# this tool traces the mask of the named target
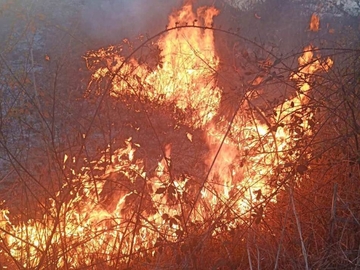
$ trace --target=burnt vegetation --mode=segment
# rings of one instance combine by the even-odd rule
[[[244,35],[238,26],[228,27],[204,23],[199,18],[188,21],[179,20],[155,35],[142,35],[133,40],[124,40],[118,45],[97,49],[86,47],[92,40],[75,28],[76,19],[58,40],[45,40],[46,51],[36,45],[38,35],[51,36],[60,29],[37,10],[17,9],[11,5],[2,7],[5,17],[19,16],[24,24],[12,20],[12,28],[0,54],[1,105],[0,134],[0,269],[356,269],[360,267],[360,65],[359,28],[347,26],[342,32],[327,26],[317,32],[306,32],[307,39],[295,49],[287,51],[275,42]],[[200,33],[213,33],[219,64],[207,61],[191,39],[186,39],[194,55],[179,50],[175,58],[200,59],[200,64],[190,72],[205,71],[201,84],[213,91],[209,98],[194,102],[202,93],[196,92],[191,96],[169,98],[166,92],[157,90],[154,81],[167,63],[162,54],[164,50],[157,42],[163,35],[196,31]],[[312,55],[309,61],[297,62],[304,56],[304,50]],[[161,84],[164,89],[172,83],[171,78]],[[196,82],[187,81],[186,88],[196,87]],[[183,85],[175,85],[174,90],[186,90]],[[310,72],[307,68],[313,64],[318,66]],[[202,120],[216,111],[209,121]],[[300,88],[306,84],[310,90]],[[46,28],[39,27],[46,21]]]

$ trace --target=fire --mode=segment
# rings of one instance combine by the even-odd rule
[[[219,174],[219,181],[218,186],[223,186],[221,193],[226,200],[232,194],[242,194],[238,199],[239,209],[246,212],[255,204],[260,204],[262,200],[273,193],[276,189],[269,185],[278,175],[277,171],[296,166],[295,160],[289,159],[289,153],[296,151],[298,142],[300,138],[297,133],[302,133],[301,137],[311,134],[311,123],[314,114],[308,109],[304,109],[309,101],[306,93],[310,90],[310,79],[312,74],[319,71],[327,72],[334,62],[330,58],[322,61],[319,56],[314,56],[314,48],[309,46],[304,48],[304,53],[298,59],[299,66],[298,71],[290,75],[290,79],[296,82],[298,90],[296,96],[286,101],[274,108],[273,116],[264,124],[262,120],[269,117],[257,118],[248,117],[241,112],[251,111],[249,103],[245,102],[239,109],[232,122],[226,124],[231,127],[229,134],[231,138],[222,141],[227,133],[222,126],[210,126],[208,143],[214,151],[209,155],[208,162],[209,166],[213,165],[209,178],[214,178],[215,174]],[[294,127],[294,115],[299,123],[298,127]],[[253,81],[257,85],[262,82],[257,78]],[[255,198],[254,193],[262,194]],[[274,196],[271,200],[277,200]]]
[[[318,15],[314,13],[313,13],[311,17],[310,24],[310,31],[314,31],[315,32],[319,31],[320,24],[320,20]]]
[[[277,187],[274,178],[296,166],[306,166],[302,164],[295,164],[288,152],[295,151],[302,135],[311,134],[312,111],[304,115],[308,101],[307,94],[311,89],[311,75],[319,71],[326,71],[334,64],[330,58],[324,60],[313,54],[314,48],[306,47],[299,59],[299,69],[289,76],[297,85],[297,94],[273,109],[273,115],[269,117],[259,110],[255,115],[251,103],[251,92],[246,97],[246,101],[241,104],[231,120],[213,121],[218,112],[223,92],[217,85],[216,74],[219,64],[219,58],[216,53],[211,20],[220,12],[212,7],[201,7],[195,13],[191,5],[187,4],[169,17],[169,27],[175,27],[164,32],[156,44],[160,52],[160,61],[153,66],[147,66],[134,58],[128,59],[121,55],[123,48],[114,46],[90,52],[85,58],[89,69],[95,68],[89,87],[99,92],[104,91],[98,85],[108,80],[111,84],[110,95],[116,97],[131,95],[157,105],[174,104],[175,108],[190,116],[183,123],[193,128],[201,128],[208,134],[207,141],[210,151],[206,160],[209,172],[205,179],[198,180],[186,175],[175,179],[171,174],[171,163],[172,147],[171,143],[164,145],[163,158],[159,162],[154,174],[145,171],[144,160],[134,158],[134,154],[141,146],[128,139],[124,147],[116,150],[108,163],[109,149],[105,150],[99,160],[91,162],[92,168],[102,173],[93,176],[89,167],[84,167],[78,172],[71,170],[71,178],[54,197],[48,201],[49,208],[40,219],[33,219],[21,224],[12,224],[10,213],[5,209],[0,212],[0,233],[2,244],[7,247],[8,255],[25,268],[75,268],[100,262],[118,268],[132,253],[146,258],[148,249],[152,257],[160,241],[178,241],[186,232],[187,222],[205,222],[214,214],[230,207],[235,216],[256,211],[256,223],[262,218],[264,201],[277,200],[272,194]],[[255,80],[253,85],[261,85],[262,81],[260,77]],[[63,167],[71,158],[65,154]],[[192,182],[196,182],[197,190],[191,191]],[[193,142],[193,134],[187,133],[188,140]],[[294,120],[299,121],[299,126],[294,128]],[[229,226],[241,221],[235,219]],[[229,207],[228,202],[236,202]],[[104,67],[98,67],[102,62]]]
[[[221,90],[217,87],[215,77],[219,62],[215,49],[213,30],[191,27],[196,25],[210,27],[213,19],[220,12],[213,7],[200,7],[195,14],[191,4],[185,4],[183,8],[169,17],[169,26],[177,29],[166,32],[157,43],[160,53],[160,59],[153,70],[147,66],[139,64],[137,60],[133,58],[125,64],[125,58],[118,54],[123,50],[112,46],[107,49],[101,49],[96,52],[91,52],[86,57],[89,68],[100,61],[94,62],[91,58],[106,60],[106,67],[97,69],[93,75],[91,83],[98,82],[104,79],[110,74],[116,75],[112,81],[111,95],[116,97],[130,92],[140,98],[161,104],[174,102],[180,111],[192,111],[192,118],[186,122],[195,127],[200,127],[210,122],[216,113],[220,102]],[[189,27],[185,27],[190,23]]]

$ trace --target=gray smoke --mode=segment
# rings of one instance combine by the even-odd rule
[[[118,41],[124,38],[132,38],[140,34],[155,34],[165,28],[168,16],[172,11],[181,7],[183,0],[86,0],[80,14],[81,18],[81,26],[89,36],[98,39],[104,39],[104,41]]]

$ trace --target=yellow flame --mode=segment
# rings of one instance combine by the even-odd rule
[[[290,117],[308,103],[307,95],[311,88],[310,77],[315,72],[328,70],[333,64],[332,59],[321,60],[319,56],[315,56],[311,46],[305,48],[303,55],[299,57],[299,68],[289,78],[296,82],[298,90],[295,96],[274,108],[274,117],[264,124],[264,119],[243,113],[249,109],[250,104],[244,103],[232,122],[219,124],[211,122],[218,111],[222,95],[221,89],[216,85],[215,75],[219,62],[215,49],[213,30],[193,27],[171,29],[159,39],[161,61],[152,69],[132,58],[125,64],[125,59],[121,54],[122,49],[114,46],[89,53],[86,59],[89,67],[104,62],[105,66],[95,70],[88,88],[96,87],[96,83],[114,76],[111,95],[118,97],[126,93],[148,98],[152,102],[162,104],[175,104],[178,109],[193,112],[187,124],[204,129],[208,135],[207,142],[210,149],[206,162],[211,171],[201,186],[199,202],[190,218],[192,222],[203,221],[219,208],[223,202],[232,197],[236,197],[236,204],[231,208],[235,213],[244,214],[250,207],[261,203],[263,197],[271,194],[274,188],[268,184],[279,166],[286,167],[288,152],[293,149],[297,141],[293,130],[289,127],[293,121]],[[159,236],[169,241],[178,240],[182,228],[181,221],[182,205],[172,203],[164,194],[180,196],[185,194],[188,183],[202,181],[185,176],[181,179],[170,179],[171,144],[164,145],[164,158],[159,162],[155,175],[149,176],[144,170],[144,162],[134,157],[137,146],[130,137],[125,143],[125,147],[115,150],[108,163],[109,149],[105,151],[100,159],[91,163],[94,169],[102,172],[101,176],[92,175],[90,168],[83,168],[79,173],[72,169],[73,180],[62,187],[54,199],[49,199],[50,208],[39,220],[32,219],[18,225],[12,224],[7,209],[0,210],[0,235],[4,245],[10,250],[10,255],[27,268],[35,267],[48,258],[54,263],[50,268],[74,268],[94,263],[92,258],[96,256],[111,265],[119,258],[124,261],[133,250],[149,249],[155,247]],[[183,26],[185,22],[202,26],[210,26],[218,11],[212,7],[201,7],[194,13],[191,5],[187,5],[169,17],[169,26]],[[155,208],[144,212],[134,212],[132,206],[149,203]],[[305,117],[301,122],[303,131],[311,133],[311,128]],[[264,81],[261,76],[254,80],[253,85],[259,85]],[[187,133],[187,139],[193,140],[192,134]],[[69,158],[64,154],[64,167]]]
[[[159,40],[157,44],[161,52],[159,62],[154,70],[149,70],[148,66],[139,64],[137,60],[133,58],[124,64],[125,58],[120,55],[122,49],[113,46],[90,53],[86,58],[89,68],[101,62],[100,60],[89,60],[95,58],[106,62],[106,67],[99,68],[93,74],[90,86],[119,71],[112,81],[112,95],[117,96],[127,93],[145,97],[151,101],[161,103],[175,103],[177,108],[183,111],[193,111],[192,118],[187,122],[195,127],[200,127],[211,121],[215,115],[220,102],[221,91],[216,85],[215,76],[219,62],[215,49],[213,31],[209,29],[204,29],[193,27],[184,27],[187,23],[210,27],[214,16],[220,12],[213,7],[200,7],[195,14],[191,5],[187,3],[183,8],[169,17],[169,26],[178,28],[166,32]],[[123,65],[120,71],[117,70]]]

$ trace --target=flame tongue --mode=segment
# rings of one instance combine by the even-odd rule
[[[215,114],[219,106],[221,90],[216,87],[214,76],[218,66],[219,62],[215,49],[213,31],[209,29],[205,29],[190,27],[180,28],[169,31],[160,39],[158,43],[161,50],[162,64],[159,65],[157,71],[150,75],[148,79],[154,87],[154,96],[163,95],[167,101],[175,101],[177,107],[184,111],[188,109],[194,112],[192,122],[195,127],[201,126],[209,122]],[[213,18],[219,11],[212,7],[207,8],[203,7],[197,10],[197,16],[193,11],[191,5],[185,5],[181,10],[170,16],[170,26],[182,26],[187,23],[190,22],[204,26],[210,26]]]
[[[94,52],[90,52],[86,57],[88,68],[100,62],[90,60],[99,57],[107,62],[107,66],[97,69],[92,76],[90,86],[101,81],[111,74],[119,72],[112,82],[112,96],[118,96],[132,94],[148,100],[162,104],[174,103],[177,108],[187,115],[186,124],[196,127],[201,127],[212,120],[219,106],[222,91],[217,87],[215,77],[219,62],[215,48],[213,30],[204,28],[211,26],[213,18],[220,12],[213,7],[198,7],[196,14],[193,10],[192,5],[187,4],[169,17],[169,27],[173,28],[161,36],[157,44],[160,50],[160,60],[155,69],[151,70],[145,65],[140,65],[136,59],[130,59],[128,63],[124,63],[124,57],[118,54],[122,50],[111,47]]]

